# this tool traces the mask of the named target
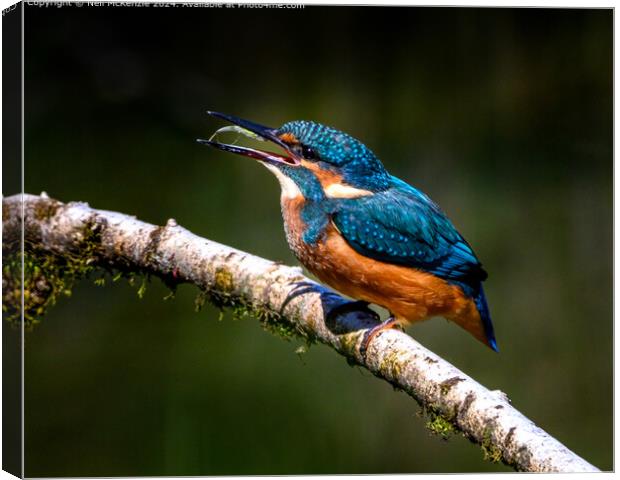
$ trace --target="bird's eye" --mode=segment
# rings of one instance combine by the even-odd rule
[[[316,160],[318,159],[318,155],[316,154],[315,150],[310,147],[306,145],[302,145],[301,150],[302,155],[305,159],[312,160]]]

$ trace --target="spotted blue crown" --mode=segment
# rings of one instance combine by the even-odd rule
[[[335,167],[342,173],[344,180],[353,185],[371,187],[375,189],[386,188],[389,184],[389,175],[381,162],[369,148],[361,142],[348,134],[334,128],[310,121],[293,121],[285,124],[278,130],[278,134],[289,133],[294,135],[301,143],[313,149],[318,156],[319,160]]]

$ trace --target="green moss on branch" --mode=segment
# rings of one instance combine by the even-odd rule
[[[88,222],[81,232],[81,238],[75,248],[60,255],[32,241],[26,241],[24,245],[23,258],[23,316],[25,329],[31,330],[60,298],[70,296],[76,281],[87,278],[93,278],[94,283],[99,286],[105,285],[106,274],[111,274],[113,281],[125,278],[133,285],[136,277],[144,273],[132,271],[129,265],[121,261],[113,265],[103,260],[99,225]],[[22,254],[19,240],[3,241],[3,268],[2,272],[3,292],[3,308],[4,319],[16,327],[20,326],[22,314]],[[34,214],[47,217],[53,215],[58,206],[52,202],[48,207],[38,209]],[[139,296],[143,295],[146,284],[144,279],[138,291]]]

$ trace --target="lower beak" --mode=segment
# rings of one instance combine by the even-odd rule
[[[256,135],[262,139],[272,142],[281,147],[285,150],[286,154],[282,154],[229,144],[221,143],[213,140],[197,139],[197,142],[206,145],[222,150],[234,153],[266,162],[278,164],[284,164],[294,166],[299,165],[300,161],[293,153],[287,144],[282,141],[277,135],[277,129],[268,127],[236,117],[216,112],[208,111],[209,115],[225,120],[246,130]]]

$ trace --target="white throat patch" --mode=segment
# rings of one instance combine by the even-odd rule
[[[276,167],[267,163],[261,162],[264,166],[274,173],[278,180],[281,186],[281,197],[284,199],[294,199],[303,195],[299,188],[294,181],[285,175]]]

